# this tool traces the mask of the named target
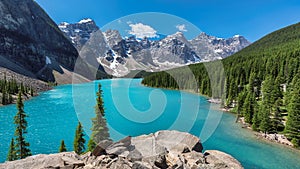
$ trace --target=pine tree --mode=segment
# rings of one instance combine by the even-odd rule
[[[288,116],[285,131],[287,138],[291,140],[295,147],[299,147],[300,145],[300,98],[299,100],[300,92],[300,78],[296,77],[298,78],[294,78],[292,88],[293,88],[290,96],[291,96],[288,107]]]
[[[7,93],[5,85],[4,88],[2,91],[2,104],[5,105],[7,104]]]
[[[34,94],[33,87],[31,85],[30,90],[30,94],[33,98]]]
[[[87,151],[88,151],[92,152],[96,146],[96,143],[92,140],[94,139],[90,139],[88,143],[88,147]]]
[[[244,105],[245,96],[245,92],[243,91],[239,93],[237,100],[237,111],[238,117],[241,113]]]
[[[103,140],[109,140],[110,138],[110,136],[108,130],[107,123],[105,117],[105,113],[103,104],[102,93],[101,84],[99,84],[98,87],[98,92],[95,94],[97,95],[96,102],[95,111],[96,117],[92,119],[92,129],[91,127],[92,133],[91,138],[96,144]]]
[[[243,113],[245,118],[245,122],[252,124],[252,119],[254,114],[255,108],[255,101],[256,103],[255,98],[254,93],[253,93],[250,91],[248,91],[248,94],[247,94],[243,108]]]
[[[65,145],[64,140],[62,140],[59,148],[59,152],[66,152],[67,150]]]
[[[74,151],[78,154],[82,154],[84,152],[85,148],[85,142],[83,130],[81,123],[79,122],[75,133],[74,146]]]
[[[260,130],[264,132],[266,135],[268,131],[269,131],[270,127],[270,115],[269,110],[266,105],[262,104],[260,110],[261,119],[260,124]]]
[[[276,134],[278,131],[282,131],[284,128],[284,126],[282,122],[283,120],[281,113],[282,112],[280,107],[282,106],[282,100],[279,98],[278,98],[273,107],[274,110],[273,111],[274,115],[273,113],[273,118],[271,119],[272,123],[272,129]]]
[[[17,100],[17,109],[18,111],[15,117],[14,118],[14,122],[16,126],[15,134],[16,138],[16,151],[17,159],[22,159],[27,157],[31,155],[31,152],[29,148],[29,143],[27,142],[26,141],[24,136],[27,132],[27,123],[26,118],[27,116],[25,112],[24,111],[24,107],[22,99],[22,94],[23,93],[19,92]]]
[[[252,129],[255,131],[259,131],[260,119],[258,113],[259,115],[258,111],[255,111],[253,116],[252,123]]]
[[[17,159],[16,154],[15,146],[14,139],[12,138],[9,149],[7,159],[9,161],[13,161]]]

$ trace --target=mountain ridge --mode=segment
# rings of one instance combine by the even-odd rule
[[[198,36],[203,36],[201,39],[197,38],[191,40],[187,40],[182,32],[177,32],[172,35],[167,35],[161,39],[155,40],[148,38],[139,39],[133,36],[124,38],[120,34],[118,30],[108,30],[103,33],[92,19],[83,19],[88,22],[79,21],[78,23],[62,23],[58,26],[72,42],[79,52],[82,53],[81,48],[91,36],[93,32],[99,32],[97,42],[101,44],[101,49],[95,49],[99,51],[93,58],[93,60],[98,60],[98,63],[104,67],[104,70],[110,74],[117,76],[123,76],[127,74],[131,71],[140,70],[144,70],[154,72],[196,63],[201,62],[205,62],[224,58],[242,49],[251,43],[242,36],[234,37],[226,39],[210,36],[203,33]],[[94,50],[95,45],[89,44],[89,50]],[[93,25],[91,30],[85,25]],[[84,29],[78,29],[79,25]],[[215,52],[219,49],[219,53]],[[87,51],[83,51],[83,53],[87,53]],[[86,58],[86,56],[82,56],[81,57]]]

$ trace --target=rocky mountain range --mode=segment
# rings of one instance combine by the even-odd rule
[[[84,19],[79,22],[74,24],[64,23],[59,24],[59,27],[65,34],[77,49],[84,60],[91,64],[103,66],[103,70],[112,75],[117,76],[123,76],[134,70],[159,71],[195,63],[211,61],[225,58],[233,54],[250,45],[250,42],[242,36],[238,35],[227,39],[219,38],[202,33],[194,39],[190,40],[186,39],[182,32],[178,32],[172,35],[168,35],[161,39],[155,40],[146,38],[142,39],[135,38],[134,36],[123,38],[117,30],[109,30],[103,33],[92,19]]]

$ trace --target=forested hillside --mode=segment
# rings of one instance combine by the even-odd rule
[[[9,104],[14,103],[16,99],[16,96],[20,90],[24,96],[33,96],[35,93],[32,87],[30,86],[25,85],[22,83],[18,83],[16,79],[6,79],[6,77],[4,74],[4,79],[0,80],[0,105],[5,105]]]
[[[273,133],[284,132],[295,146],[300,146],[300,76],[300,22],[288,27],[281,29],[266,36],[239,52],[221,61],[225,71],[225,77],[222,78],[223,69],[219,61],[215,62],[198,64],[189,66],[193,73],[198,83],[198,87],[193,86],[190,77],[186,73],[185,68],[181,68],[172,70],[168,73],[164,72],[155,73],[149,76],[145,77],[142,83],[148,86],[178,89],[180,85],[180,89],[193,90],[202,94],[221,99],[223,106],[230,108],[235,112],[244,117],[246,122],[250,124],[254,130]],[[216,89],[224,94],[221,96],[213,94]],[[175,81],[170,74],[176,75],[176,79],[182,79]]]

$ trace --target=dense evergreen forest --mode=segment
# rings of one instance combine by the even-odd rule
[[[23,83],[19,83],[14,79],[13,78],[9,80],[8,80],[5,75],[3,79],[0,79],[0,105],[5,105],[13,103],[16,99],[18,97],[16,97],[19,91],[20,90],[22,94],[26,96],[30,95],[33,96],[34,94],[32,87],[24,85]]]
[[[250,124],[254,130],[269,133],[273,133],[284,132],[288,138],[296,147],[300,147],[300,67],[300,23],[298,23],[269,34],[241,51],[221,61],[217,61],[208,63],[202,63],[188,66],[194,76],[198,85],[194,85],[192,81],[193,78],[185,67],[171,70],[167,72],[158,72],[145,77],[142,83],[148,86],[187,90],[192,90],[211,97],[221,99],[223,106],[231,109],[240,116],[243,116],[246,122]]]

